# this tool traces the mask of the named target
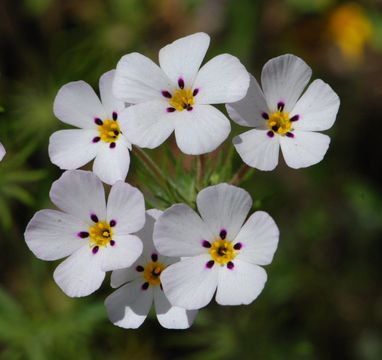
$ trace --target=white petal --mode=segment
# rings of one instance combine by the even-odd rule
[[[6,151],[3,145],[0,143],[0,161],[3,159],[6,153]]]
[[[189,207],[183,204],[176,204],[167,209],[158,219],[155,224],[153,237],[155,246],[161,254],[168,256],[173,256],[178,257],[198,255],[206,252],[206,249],[202,245],[202,241],[205,240],[211,239],[213,236],[205,224],[197,214]]]
[[[172,306],[164,294],[164,292],[157,286],[154,291],[154,300],[157,316],[159,322],[164,328],[171,329],[185,329],[189,328],[192,324],[198,311],[196,310],[186,310],[180,307]]]
[[[252,200],[248,192],[235,186],[223,183],[218,185],[208,187],[199,192],[196,200],[199,213],[210,229],[215,238],[217,237],[223,229],[227,232],[226,239],[233,240],[236,236],[245,220],[252,205]]]
[[[171,88],[171,85],[169,80],[163,71],[152,61],[148,58],[138,53],[132,53],[122,57],[118,63],[116,71],[115,78],[113,85],[113,90],[114,96],[119,99],[132,104],[144,102],[157,99],[163,99],[162,90],[167,90]]]
[[[249,166],[265,171],[273,170],[278,165],[279,149],[279,136],[275,134],[272,138],[267,135],[267,131],[254,129],[238,135],[233,139],[233,143],[242,160]]]
[[[125,285],[114,292],[106,298],[105,305],[110,321],[115,325],[124,328],[130,328],[135,329],[139,327],[145,320],[153,302],[153,292],[150,286],[146,291],[141,289],[142,282],[138,281],[138,280]]]
[[[126,107],[124,101],[119,100],[115,98],[112,91],[113,83],[115,76],[115,70],[112,70],[105,73],[100,77],[99,84],[100,95],[102,103],[108,118],[111,119],[114,111],[118,114]]]
[[[279,230],[273,219],[266,212],[258,211],[251,215],[242,228],[234,241],[236,243],[241,243],[242,247],[236,259],[246,261],[258,265],[266,265],[271,263],[278,244],[279,236]]]
[[[229,115],[235,122],[242,126],[262,128],[266,128],[266,122],[262,116],[263,113],[267,113],[269,112],[267,104],[263,93],[256,79],[250,74],[250,84],[246,95],[244,98],[237,102],[225,105]]]
[[[114,288],[120,287],[122,285],[139,278],[141,279],[142,277],[142,273],[135,270],[137,265],[141,265],[142,267],[142,263],[140,263],[140,258],[138,258],[138,259],[131,267],[112,271],[111,278],[111,287]]]
[[[212,106],[206,105],[196,105],[192,111],[186,111],[178,112],[177,114],[173,113],[176,118],[175,127],[175,134],[177,145],[184,154],[196,155],[208,153],[216,149],[228,136],[231,130],[231,126],[229,121],[225,115],[217,109]]]
[[[250,81],[248,72],[236,57],[228,54],[223,54],[213,58],[200,69],[194,84],[194,89],[196,88],[200,90],[194,100],[199,104],[215,104],[236,102],[243,98],[246,94]]]
[[[167,113],[168,104],[161,100],[159,101],[151,101],[129,107],[122,112],[119,123],[122,131],[129,141],[134,144],[144,148],[154,148],[160,145],[170,136],[174,129],[174,113]]]
[[[106,272],[107,271],[122,269],[131,266],[138,258],[141,255],[143,247],[141,240],[137,236],[131,235],[117,235],[113,236],[114,244],[113,246],[109,245],[103,248],[100,248],[99,251],[101,258],[101,269]]]
[[[74,130],[61,130],[52,134],[49,140],[49,146],[48,150],[50,159],[52,163],[58,166],[62,169],[71,170],[79,168],[83,166],[95,158],[100,144],[98,143],[93,143],[93,139],[99,135],[98,130],[90,130],[76,129]]]
[[[297,169],[307,167],[315,164],[321,161],[324,157],[328,149],[330,141],[330,138],[326,135],[318,133],[301,131],[293,131],[294,138],[285,137],[281,137],[280,142],[281,148],[285,161],[289,167]]]
[[[58,180],[53,183],[50,193],[50,197],[53,203],[61,210],[71,215],[88,223],[92,223],[90,220],[90,215],[95,214],[100,221],[106,218],[106,205],[103,185],[99,178],[91,172],[79,170],[74,170],[72,171],[66,171]]]
[[[267,275],[264,269],[256,265],[251,264],[244,261],[234,260],[234,269],[229,269],[226,267],[221,267],[219,273],[218,283],[216,297],[216,301],[221,305],[233,305],[250,304],[260,294],[263,289],[267,279]]]
[[[340,101],[338,96],[329,85],[320,80],[315,80],[310,85],[306,91],[296,104],[290,116],[299,115],[299,120],[293,123],[295,130],[314,131],[320,131],[329,129],[334,124],[339,107]]]
[[[55,99],[53,109],[55,116],[63,122],[80,128],[91,129],[96,129],[97,125],[93,122],[95,118],[105,118],[106,114],[102,105],[98,97],[90,85],[83,81],[75,81],[62,86]]]
[[[118,140],[114,148],[110,148],[109,143],[102,142],[100,145],[99,150],[95,158],[93,166],[93,170],[96,175],[105,183],[111,185],[115,183],[120,180],[125,181],[129,169],[130,161],[130,156],[129,151],[126,145]]]
[[[185,81],[185,87],[192,87],[197,72],[203,60],[210,43],[210,37],[204,33],[197,33],[181,38],[162,48],[159,53],[159,63],[162,69],[173,83],[177,84],[180,77]]]
[[[139,231],[143,226],[145,222],[145,207],[143,195],[138,189],[126,183],[120,181],[112,186],[108,199],[107,212],[107,221],[115,220],[116,224],[112,231],[119,235],[130,234]]]
[[[39,258],[45,260],[56,260],[67,256],[71,254],[82,246],[86,245],[88,241],[79,237],[78,234],[81,231],[88,231],[88,226],[81,221],[71,216],[56,210],[41,210],[36,213],[31,220],[28,225],[25,232],[25,237],[26,243],[31,251]]]
[[[172,305],[181,307],[190,310],[200,309],[208,304],[212,298],[217,286],[219,268],[216,264],[210,269],[206,267],[206,263],[211,259],[208,253],[197,256],[188,258],[167,267],[161,274],[161,281],[165,294]]]
[[[85,245],[79,249],[57,267],[54,272],[54,280],[63,291],[67,295],[71,297],[81,297],[89,295],[98,289],[101,285],[105,276],[105,272],[100,269],[100,258],[99,254],[93,254],[89,246]]]
[[[271,59],[264,65],[261,76],[262,88],[270,110],[275,112],[278,102],[282,101],[285,105],[284,109],[288,112],[292,110],[297,100],[300,96],[309,81],[312,72],[310,67],[301,59],[293,55],[287,54]]]

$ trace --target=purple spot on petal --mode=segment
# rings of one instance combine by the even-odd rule
[[[193,107],[192,106],[188,106],[187,109],[187,111],[192,111],[193,109]]]
[[[169,107],[165,110],[169,113],[175,112],[176,109],[171,107]]]
[[[207,262],[206,265],[207,268],[210,269],[213,267],[215,262],[213,261],[215,260],[211,260]]]
[[[284,102],[280,101],[279,103],[278,101],[277,108],[278,110],[282,112],[284,110],[285,104]]]
[[[183,89],[185,84],[183,79],[181,78],[179,78],[178,82],[178,86],[182,89]]]
[[[110,240],[110,245],[113,246],[115,245],[115,241],[114,240]]]
[[[299,119],[299,115],[295,115],[291,118],[290,119],[291,122],[298,121]]]
[[[100,126],[103,125],[103,121],[99,118],[95,118],[94,121],[96,124]]]
[[[195,96],[199,93],[199,89],[197,88],[196,87],[193,91],[193,96]]]
[[[92,141],[94,143],[96,143],[100,141],[101,139],[101,138],[97,136],[98,137],[94,137]]]
[[[116,121],[118,119],[118,115],[117,112],[113,112],[112,115],[113,120]]]
[[[149,284],[150,283],[146,282],[144,283],[143,283],[141,287],[143,291],[144,290],[147,290],[149,286]]]
[[[113,227],[116,225],[116,220],[111,220],[109,223],[110,226]]]
[[[95,254],[98,252],[99,248],[100,247],[96,246],[92,248],[92,253]]]
[[[143,272],[144,271],[144,267],[140,265],[136,266],[136,271],[139,272]]]
[[[172,96],[170,92],[166,90],[162,90],[162,92],[161,92],[163,96],[167,98],[171,98]]]
[[[202,240],[202,246],[206,248],[210,248],[211,247],[211,243],[206,240]]]
[[[294,138],[294,134],[290,132],[288,132],[287,131],[286,136],[290,138]]]
[[[89,233],[84,231],[82,231],[77,234],[80,238],[85,238],[89,237]]]
[[[152,261],[155,262],[158,260],[158,255],[155,253],[154,252],[151,256]]]
[[[267,133],[268,137],[273,138],[274,136],[274,132],[272,131],[268,131]]]
[[[227,235],[227,231],[225,229],[221,229],[220,234],[219,233],[220,238],[224,240],[225,239]]]
[[[115,142],[111,142],[109,146],[110,149],[114,149],[116,147],[116,143]]]
[[[265,112],[263,112],[262,115],[263,119],[268,120],[269,119],[269,115]]]
[[[227,263],[227,268],[231,270],[234,268],[234,263],[230,261]]]
[[[90,217],[93,222],[97,223],[98,222],[98,218],[95,214],[91,214],[91,216]]]
[[[238,243],[237,243],[233,246],[235,250],[240,250],[242,248],[242,244],[240,242]]]

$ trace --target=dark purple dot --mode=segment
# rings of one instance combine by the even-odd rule
[[[170,92],[166,90],[162,90],[162,92],[161,92],[163,96],[167,98],[171,98],[172,96]]]
[[[97,136],[98,137],[94,137],[92,141],[94,143],[96,143],[100,141],[101,139],[101,138]]]
[[[96,246],[92,248],[92,253],[95,254],[98,252],[99,248],[100,247]]]
[[[149,286],[149,284],[150,283],[146,282],[144,283],[143,283],[141,287],[143,291],[144,290],[147,290]]]
[[[281,101],[279,102],[278,102],[277,106],[278,110],[282,112],[284,110],[285,104],[285,103]]]
[[[103,125],[103,121],[99,118],[95,118],[94,121],[96,124],[100,126]]]
[[[80,232],[79,231],[78,236],[81,238],[85,238],[89,237],[89,233],[84,231]]]
[[[199,89],[197,88],[193,90],[193,96],[195,96],[199,93]]]
[[[115,241],[114,240],[110,240],[110,245],[113,246],[115,245]]]
[[[215,262],[213,261],[215,260],[211,260],[207,262],[206,265],[207,268],[210,269],[213,267]]]
[[[263,112],[262,115],[263,119],[268,120],[269,119],[269,115],[265,112]]]
[[[230,261],[227,263],[227,268],[231,270],[234,268],[234,263]]]
[[[224,240],[225,239],[227,235],[227,231],[224,229],[223,228],[220,232],[219,237],[220,235],[220,238]]]
[[[181,78],[179,78],[178,82],[178,86],[182,89],[183,89],[185,84],[183,79]]]
[[[152,261],[155,262],[158,260],[158,255],[155,253],[154,252],[151,256]]]
[[[160,285],[160,289],[163,290],[163,287],[161,283]]]
[[[116,225],[116,220],[111,220],[109,223],[110,226],[113,227]]]
[[[240,250],[242,248],[242,244],[240,242],[238,243],[237,243],[233,246],[235,250]]]
[[[144,267],[140,265],[136,266],[136,271],[139,272],[143,272],[144,271]]]
[[[268,137],[273,138],[274,134],[274,132],[272,131],[268,131],[267,133]]]
[[[193,109],[193,107],[192,106],[188,106],[187,109],[187,111],[192,111]]]
[[[112,115],[113,120],[116,121],[118,119],[118,115],[117,112],[113,112]]]
[[[291,122],[298,121],[299,119],[299,115],[295,115],[291,118],[290,119]]]
[[[171,113],[176,111],[176,109],[172,107],[169,107],[165,110],[169,113]]]
[[[119,135],[119,131],[115,130],[114,133],[115,136],[118,136]]]
[[[95,214],[91,214],[91,216],[90,217],[93,222],[97,223],[98,222],[98,218]]]
[[[211,247],[211,243],[206,240],[203,240],[202,242],[202,246],[206,248],[210,248]]]
[[[115,142],[111,142],[109,146],[110,149],[114,149],[116,147],[116,143]]]
[[[287,131],[286,136],[290,138],[294,138],[294,134],[290,132],[288,132]]]

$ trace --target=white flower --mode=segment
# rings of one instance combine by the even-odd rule
[[[6,153],[6,151],[3,145],[0,143],[0,161],[3,159]]]
[[[28,225],[25,234],[25,239],[29,248],[38,258],[51,261],[70,256],[57,267],[54,273],[54,279],[61,289],[69,296],[73,297],[86,296],[98,289],[101,285],[105,276],[105,272],[130,266],[142,253],[142,241],[135,235],[131,235],[143,227],[145,219],[144,197],[139,190],[121,181],[112,186],[106,206],[105,195],[103,185],[99,178],[91,172],[77,170],[65,172],[58,180],[53,183],[50,193],[51,201],[62,211],[52,210],[43,210],[36,213]]]
[[[118,63],[113,87],[115,96],[120,99],[133,104],[137,104],[126,109],[121,116],[121,128],[128,138],[130,142],[144,148],[155,148],[164,142],[174,130],[177,144],[183,153],[196,155],[213,151],[226,139],[230,132],[230,123],[226,116],[210,104],[217,104],[237,101],[245,96],[249,83],[249,75],[244,67],[236,57],[226,54],[216,56],[199,69],[208,48],[210,39],[206,33],[197,33],[180,39],[160,49],[159,58],[160,67],[148,58],[138,53],[132,53],[124,56]]]
[[[115,288],[123,285],[106,299],[105,304],[110,320],[116,325],[125,328],[137,328],[144,322],[151,307],[154,302],[158,320],[163,327],[174,329],[184,329],[190,327],[196,315],[197,311],[190,311],[177,307],[171,306],[163,292],[160,279],[161,273],[168,265],[178,260],[177,258],[170,258],[161,256],[155,248],[152,239],[152,234],[155,221],[162,212],[158,210],[153,209],[146,212],[146,222],[144,227],[137,235],[142,239],[144,246],[142,255],[131,268],[113,271],[111,278],[111,285]]]
[[[292,55],[284,55],[270,60],[264,65],[261,76],[262,90],[253,76],[246,97],[239,102],[227,105],[227,110],[233,120],[243,126],[256,128],[234,138],[233,143],[244,162],[250,166],[263,170],[272,170],[277,166],[280,146],[286,163],[290,168],[302,168],[321,162],[329,146],[330,138],[326,135],[316,132],[329,129],[335,121],[340,102],[339,98],[329,85],[320,80],[313,81],[302,96],[301,95],[311,76],[311,68],[301,59]]]
[[[93,170],[103,182],[111,185],[120,180],[125,180],[129,168],[130,160],[129,150],[131,146],[120,129],[119,118],[120,114],[125,107],[124,102],[116,99],[112,96],[112,87],[115,71],[113,70],[102,75],[99,82],[99,86],[102,103],[92,88],[83,81],[72,82],[65,85],[59,90],[54,103],[54,115],[63,122],[81,128],[79,129],[61,130],[56,132],[50,137],[49,154],[51,161],[62,169],[72,170],[81,167],[94,159]]]
[[[230,305],[249,304],[259,295],[263,288],[267,278],[266,272],[258,265],[266,265],[271,262],[278,243],[279,233],[278,229],[272,218],[266,212],[258,211],[253,214],[245,221],[252,204],[252,200],[249,194],[244,190],[228,184],[221,184],[204,189],[198,194],[196,202],[201,217],[190,208],[183,204],[174,205],[168,209],[158,218],[154,230],[154,242],[159,252],[164,255],[182,257],[181,261],[174,264],[165,269],[161,277],[162,284],[166,295],[172,304],[188,309],[198,309],[207,305],[211,300],[216,290],[216,301],[222,305]]]

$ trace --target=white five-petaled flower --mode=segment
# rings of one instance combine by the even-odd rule
[[[190,311],[177,307],[171,305],[163,292],[161,281],[161,273],[167,266],[178,260],[177,258],[169,258],[160,255],[153,244],[152,236],[154,224],[156,220],[161,213],[159,210],[151,209],[146,212],[146,222],[144,228],[137,234],[142,240],[144,245],[141,257],[137,260],[131,268],[113,271],[111,278],[111,284],[114,288],[122,286],[106,299],[105,304],[110,320],[116,325],[125,328],[137,328],[144,322],[153,303],[154,302],[158,320],[163,327],[174,329],[184,329],[190,327],[196,315],[197,311],[192,310]]]
[[[279,231],[273,219],[266,212],[258,211],[253,214],[245,221],[252,204],[252,200],[249,194],[244,190],[228,184],[221,184],[204,189],[198,194],[196,202],[201,217],[189,207],[183,204],[174,205],[165,211],[158,219],[154,228],[154,243],[161,254],[169,256],[182,257],[181,261],[167,267],[161,275],[162,284],[166,295],[172,304],[188,309],[198,309],[207,305],[211,300],[216,290],[216,301],[222,305],[230,305],[249,304],[259,295],[263,288],[267,278],[266,272],[258,265],[266,265],[271,262],[278,243]]]
[[[0,143],[0,161],[3,159],[6,153],[6,151],[3,145]]]
[[[139,190],[121,181],[113,185],[106,204],[103,184],[97,176],[90,172],[79,170],[65,172],[58,180],[53,183],[50,193],[51,201],[62,211],[52,210],[42,210],[36,213],[29,223],[25,233],[25,239],[29,248],[38,258],[51,261],[67,257],[56,269],[54,273],[54,279],[59,286],[68,296],[75,297],[86,296],[98,289],[101,285],[105,276],[105,272],[130,266],[142,253],[142,242],[137,236],[132,234],[138,231],[143,227],[145,220],[145,211],[143,195]]]
[[[226,116],[210,104],[215,104],[235,102],[243,98],[247,91],[249,83],[249,75],[245,68],[236,57],[226,54],[216,56],[199,69],[209,45],[210,37],[204,33],[197,33],[177,40],[161,49],[159,53],[159,61],[160,67],[148,58],[138,53],[132,53],[124,56],[118,63],[113,88],[115,97],[135,105],[128,108],[122,113],[120,120],[122,130],[126,135],[130,142],[144,148],[155,148],[164,142],[175,129],[176,142],[183,153],[196,155],[213,151],[226,139],[230,132],[230,123]]]
[[[246,97],[240,101],[226,106],[227,110],[233,120],[241,125],[255,128],[234,138],[233,143],[244,162],[250,166],[263,170],[272,170],[277,166],[280,146],[286,163],[293,168],[302,168],[321,162],[329,146],[330,138],[326,135],[316,132],[329,129],[334,124],[340,103],[338,96],[329,85],[320,80],[313,81],[302,96],[301,95],[309,81],[312,73],[311,68],[301,59],[292,55],[283,55],[270,60],[264,65],[261,76],[262,90],[253,75]]]
[[[49,153],[51,161],[62,169],[71,170],[81,167],[94,159],[93,172],[104,182],[111,185],[120,180],[124,181],[128,172],[130,161],[129,149],[131,149],[131,145],[120,130],[119,117],[125,106],[124,102],[116,99],[112,94],[112,84],[114,77],[115,69],[102,75],[99,82],[101,102],[91,86],[83,81],[72,82],[65,85],[59,90],[54,103],[54,113],[56,117],[65,123],[78,127],[80,129],[60,130],[51,135],[49,146]]]

